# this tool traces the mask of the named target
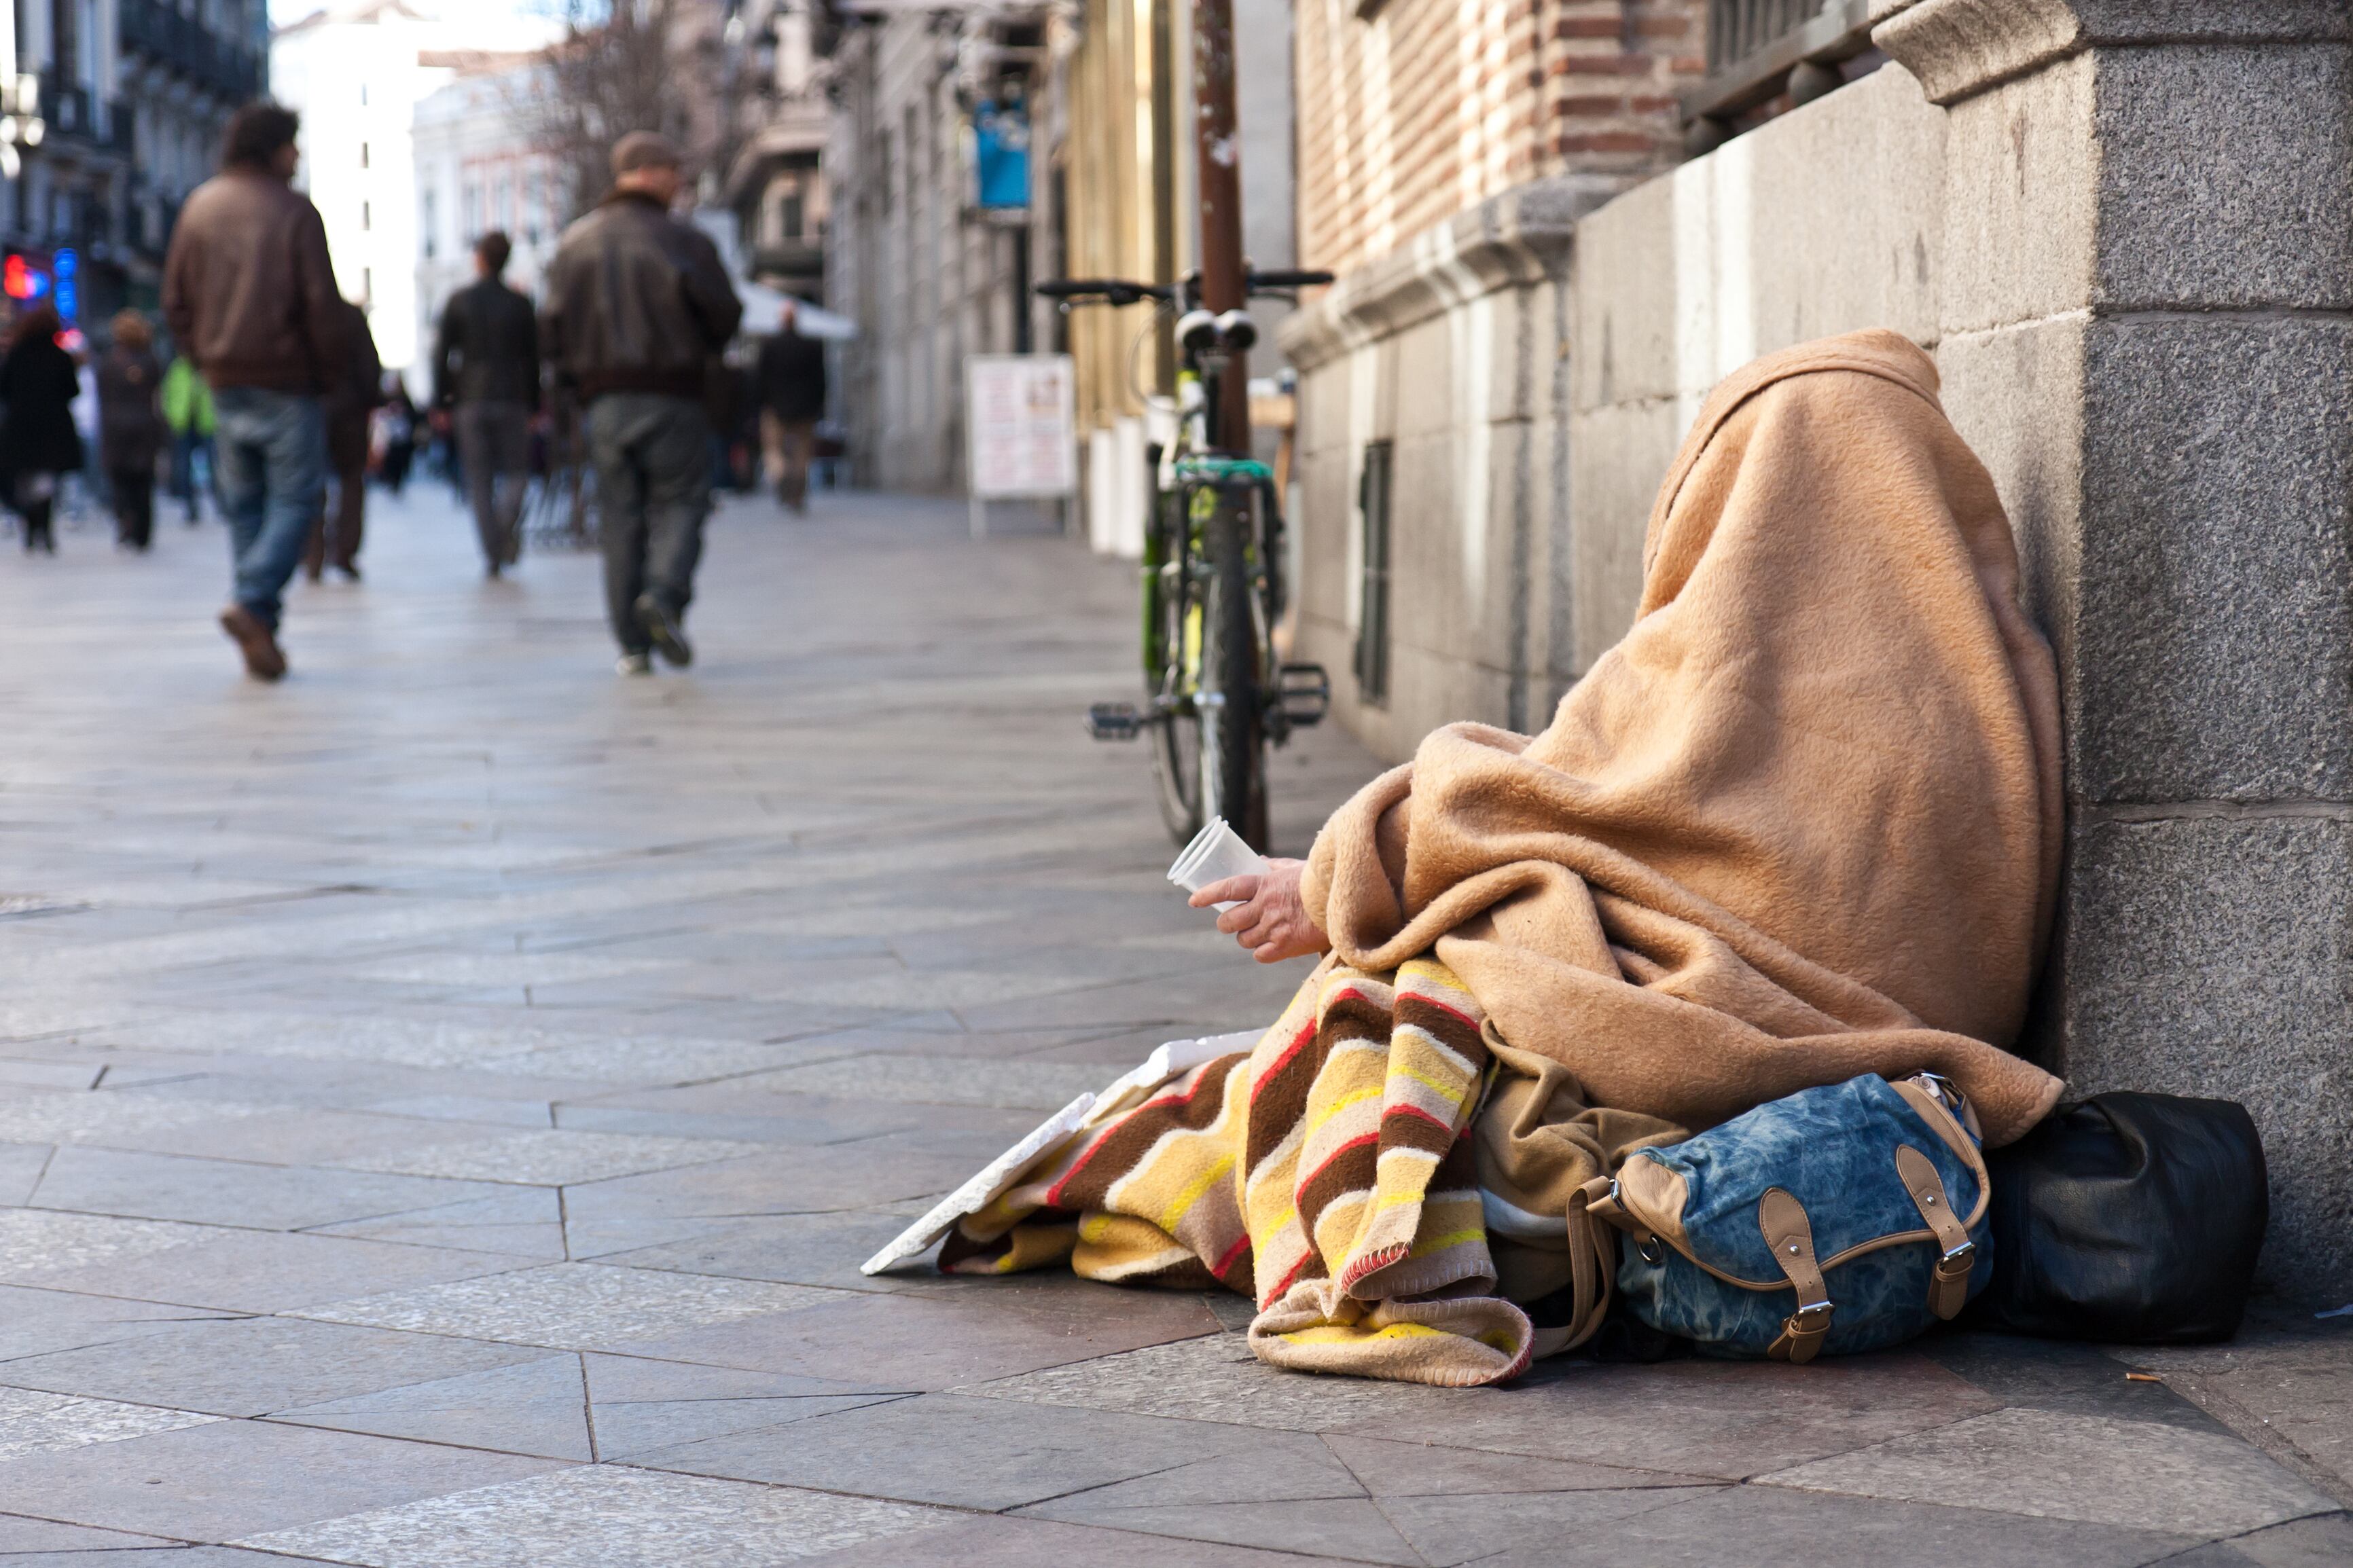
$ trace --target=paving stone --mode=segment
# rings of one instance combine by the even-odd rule
[[[617,1459],[715,1436],[791,1423],[905,1395],[871,1390],[852,1383],[626,1356],[590,1354],[584,1357],[592,1403],[592,1419],[600,1458]]]
[[[19,1386],[228,1415],[252,1415],[527,1360],[533,1352],[514,1346],[274,1317],[174,1322],[117,1340],[7,1362],[5,1379]]]
[[[486,1096],[446,1093],[406,1095],[375,1102],[364,1108],[385,1115],[545,1129],[554,1125],[551,1104],[543,1100],[499,1099]]]
[[[52,1154],[52,1149],[47,1145],[6,1143],[0,1145],[0,1205],[20,1205],[29,1200]]]
[[[671,1336],[685,1329],[796,1310],[835,1301],[835,1293],[764,1282],[727,1280],[589,1264],[561,1264],[317,1306],[301,1314],[317,1321],[567,1349],[596,1348]]]
[[[2336,1502],[2234,1437],[2162,1425],[2029,1409],[2010,1409],[1899,1438],[1760,1478],[1771,1485],[1917,1501],[1955,1501],[2021,1514],[2210,1536],[2235,1534],[2338,1507]]]
[[[962,1387],[959,1392],[1002,1399],[1314,1432],[1338,1430],[1360,1424],[1395,1422],[1419,1415],[1440,1424],[1462,1414],[1465,1404],[1485,1400],[1486,1391],[1471,1393],[1366,1380],[1289,1374],[1261,1363],[1238,1336],[1221,1334],[1158,1344]]]
[[[1051,1522],[1027,1517],[965,1517],[943,1528],[833,1552],[813,1561],[823,1568],[1100,1568],[1106,1563],[1148,1563],[1151,1568],[1307,1568],[1332,1559],[1141,1534],[1109,1529]]]
[[[1770,1363],[1672,1362],[1652,1366],[1602,1365],[1575,1361],[1547,1363],[1510,1386],[1475,1391],[1480,1398],[1351,1427],[1364,1435],[1736,1480],[1953,1422],[1992,1408],[1994,1400],[1909,1352],[1891,1352],[1797,1366]]]
[[[10,1568],[283,1568],[288,1559],[273,1555],[211,1546],[187,1547],[174,1544],[153,1549],[108,1549],[105,1557],[94,1558],[86,1551],[44,1552],[6,1557]]]
[[[2328,1479],[2324,1486],[2342,1501],[2353,1502],[2353,1331],[2341,1318],[2320,1324],[2299,1314],[2284,1321],[2250,1322],[2232,1343],[2212,1346],[2143,1347],[2110,1352],[2115,1363],[2155,1371],[2209,1411],[2225,1413],[2238,1431],[2260,1433],[2264,1445]]]
[[[318,1228],[317,1234],[381,1240],[403,1245],[490,1252],[542,1259],[562,1259],[566,1256],[562,1199],[556,1190],[510,1186],[495,1189],[492,1195]]]
[[[527,1265],[529,1258],[412,1245],[396,1245],[319,1235],[207,1227],[210,1235],[190,1246],[42,1275],[43,1283],[56,1289],[229,1310],[268,1313],[345,1299],[356,1289],[392,1289],[477,1276]]]
[[[142,1547],[170,1548],[177,1544],[161,1538],[100,1530],[0,1513],[0,1555],[14,1563],[27,1556],[103,1551],[118,1552]],[[112,1568],[111,1561],[95,1568]]]
[[[206,1542],[297,1526],[387,1505],[519,1479],[550,1468],[545,1460],[250,1421],[223,1422],[0,1462],[0,1493],[62,1521]]]
[[[202,1226],[45,1210],[16,1208],[0,1211],[0,1279],[36,1280],[67,1270],[182,1248],[213,1239],[216,1233]]]
[[[587,1131],[554,1130],[514,1133],[489,1140],[450,1144],[425,1144],[406,1150],[370,1154],[341,1163],[348,1168],[473,1181],[556,1186],[715,1162],[761,1151],[757,1144]]]
[[[1743,1485],[1577,1528],[1573,1533],[1521,1545],[1482,1560],[1482,1568],[1716,1568],[1729,1562],[1748,1568],[2137,1568],[2168,1560],[2195,1542],[2192,1537],[2021,1517],[1977,1508],[1823,1497],[1802,1499],[1767,1488]],[[1518,1500],[1497,1500],[1501,1509]]]
[[[1537,1459],[1527,1457],[1330,1433],[1324,1436],[1325,1446],[1346,1466],[1371,1496],[1382,1498],[1553,1492],[1683,1487],[1707,1484],[1709,1478],[1605,1465]]]
[[[369,1217],[485,1195],[483,1187],[407,1176],[250,1164],[244,1163],[96,1149],[67,1148],[58,1151],[35,1197],[41,1207],[282,1229],[297,1229]]]
[[[1094,1411],[1040,1407],[949,1394],[929,1394],[849,1410],[779,1428],[739,1434],[639,1456],[632,1462],[650,1467],[976,1509],[1005,1510],[1219,1456],[1248,1456],[1261,1465],[1281,1465],[1286,1454],[1310,1452],[1310,1441],[1290,1435]]]
[[[119,1300],[88,1294],[0,1286],[0,1363],[60,1350],[74,1349],[148,1333],[178,1321],[223,1320],[226,1314],[149,1301]]]
[[[776,1216],[733,1223],[691,1238],[602,1255],[601,1261],[623,1266],[880,1292],[935,1290],[944,1278],[928,1270],[863,1276],[858,1268],[921,1215],[920,1208],[908,1212],[849,1211],[845,1213]]]
[[[572,1469],[248,1538],[241,1544],[294,1556],[381,1568],[487,1568],[491,1565],[546,1568],[758,1568],[865,1542],[893,1538],[943,1521],[936,1511],[869,1500],[607,1467]]]
[[[33,1454],[126,1439],[219,1420],[220,1416],[22,1389],[0,1387],[0,1462]]]
[[[2294,1521],[2203,1546],[2166,1560],[2168,1568],[2337,1568],[2353,1560],[2353,1515],[2341,1512]]]
[[[111,1137],[263,1113],[274,1108],[265,1104],[191,1101],[152,1095],[98,1091],[84,1093],[22,1093],[0,1097],[0,1140],[21,1142],[64,1143],[107,1141]]]
[[[923,1104],[999,1107],[1052,1111],[1082,1094],[1101,1089],[1118,1074],[1106,1075],[1092,1065],[896,1054],[885,1058],[850,1058],[756,1075],[741,1087]]]
[[[1281,1502],[1091,1508],[1082,1498],[1040,1508],[1039,1516],[1145,1533],[1340,1558],[1349,1562],[1403,1565],[1407,1568],[1421,1568],[1426,1561],[1378,1505],[1363,1499],[1288,1500]]]
[[[2159,1423],[2208,1432],[2225,1432],[2223,1425],[2163,1383],[2134,1382],[2126,1377],[2127,1367],[2095,1347],[1987,1332],[1967,1332],[1936,1336],[1918,1342],[1918,1352],[2008,1405]]]
[[[1116,1310],[1072,1310],[1059,1305],[1019,1310],[1020,1298],[1009,1290],[991,1300],[969,1295],[940,1299],[915,1296],[831,1293],[836,1299],[776,1319],[723,1324],[638,1342],[635,1354],[805,1375],[854,1379],[866,1386],[910,1391],[955,1387],[1216,1331],[1216,1325],[1197,1296],[1120,1291]]]
[[[270,1418],[287,1423],[582,1462],[597,1458],[589,1436],[586,1385],[578,1356],[565,1354],[276,1412]]]

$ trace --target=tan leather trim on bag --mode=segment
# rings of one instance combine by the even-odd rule
[[[1972,1227],[1983,1215],[1989,1202],[1989,1182],[1980,1145],[1936,1092],[1915,1077],[1890,1083],[1894,1089],[1978,1178],[1978,1195],[1976,1206],[1963,1222]]]
[[[1759,1228],[1776,1260],[1795,1288],[1796,1310],[1784,1323],[1781,1333],[1767,1350],[1767,1358],[1801,1364],[1813,1359],[1829,1330],[1834,1311],[1820,1268],[1815,1258],[1810,1221],[1802,1204],[1786,1190],[1777,1187],[1767,1190],[1758,1205]]]
[[[1967,1282],[1975,1261],[1976,1247],[1967,1229],[1952,1211],[1949,1196],[1931,1158],[1915,1146],[1899,1144],[1894,1156],[1899,1176],[1933,1232],[1942,1254],[1932,1273],[1927,1300],[1931,1310],[1940,1319],[1951,1321],[1966,1302]]]
[[[1689,1257],[1689,1246],[1683,1224],[1683,1211],[1688,1200],[1688,1186],[1683,1175],[1658,1161],[1638,1155],[1626,1161],[1618,1173],[1617,1207],[1636,1224],[1631,1227],[1638,1236],[1649,1233]]]

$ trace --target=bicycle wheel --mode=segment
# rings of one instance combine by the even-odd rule
[[[1260,707],[1263,671],[1253,609],[1254,585],[1246,547],[1247,511],[1229,496],[1221,496],[1205,531],[1206,579],[1200,612],[1199,682],[1198,699],[1201,821],[1221,816],[1254,849],[1266,847],[1267,824],[1264,766],[1265,739]]]

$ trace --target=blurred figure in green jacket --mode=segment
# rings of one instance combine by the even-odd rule
[[[185,505],[186,524],[193,527],[201,521],[195,466],[201,453],[207,479],[211,474],[215,420],[213,400],[208,385],[185,353],[174,359],[164,376],[161,391],[162,413],[171,438],[170,493]]]

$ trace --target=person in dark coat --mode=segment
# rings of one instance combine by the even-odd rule
[[[332,510],[322,494],[317,520],[305,549],[303,564],[310,580],[317,583],[329,564],[353,582],[361,578],[355,558],[363,542],[365,474],[369,454],[372,416],[382,398],[383,371],[364,310],[348,300],[342,300],[345,364],[325,396],[327,452],[336,488]]]
[[[519,523],[529,478],[531,426],[542,405],[542,374],[536,314],[530,300],[505,283],[502,275],[512,247],[505,232],[492,229],[474,245],[477,281],[451,296],[441,315],[435,355],[434,404],[448,412],[489,577],[496,578],[519,559]]]
[[[389,391],[382,412],[383,436],[379,477],[385,489],[397,499],[402,493],[416,455],[420,417],[418,409],[406,388],[405,378],[396,372],[385,376]]]
[[[786,304],[778,332],[763,341],[758,356],[757,375],[763,442],[769,478],[777,488],[778,500],[797,512],[804,512],[816,424],[824,415],[827,395],[827,374],[823,343],[799,333],[795,306]]]
[[[98,365],[97,385],[100,408],[99,446],[113,501],[119,544],[144,552],[152,542],[156,462],[164,448],[166,431],[157,398],[164,373],[153,351],[153,329],[142,314],[126,310],[112,321],[112,342]]]
[[[0,424],[0,466],[16,509],[25,521],[25,549],[56,552],[52,515],[59,475],[80,471],[86,458],[84,444],[72,418],[70,405],[79,391],[78,368],[71,355],[55,342],[62,325],[55,309],[45,304],[24,316],[12,335],[5,360],[0,360],[0,411],[5,411],[5,424]]]

